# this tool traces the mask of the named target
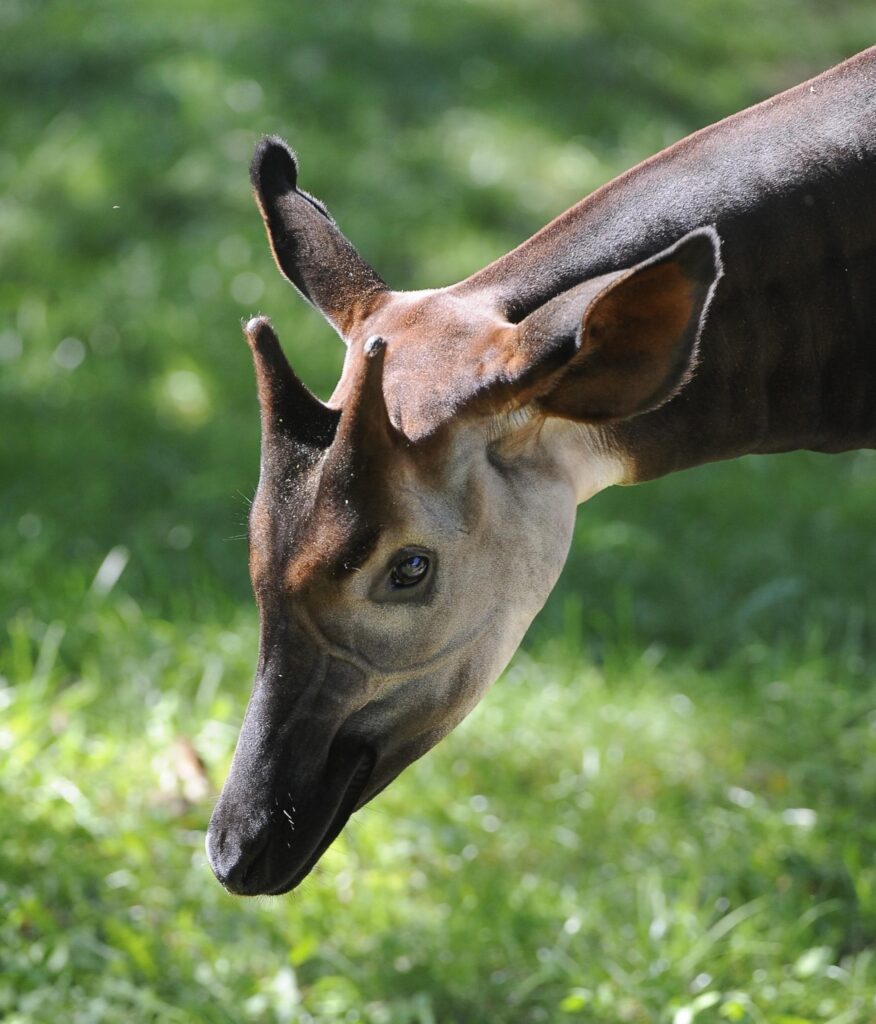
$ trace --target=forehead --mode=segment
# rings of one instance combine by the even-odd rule
[[[363,498],[350,473],[324,459],[302,471],[294,456],[287,467],[277,460],[262,465],[262,473],[249,520],[250,564],[253,581],[299,587],[317,577],[337,578],[358,568],[370,555],[391,518],[380,503],[378,481],[374,482],[373,498]]]
[[[401,334],[412,332],[429,334],[435,332],[469,337],[503,323],[501,319],[490,313],[485,305],[467,296],[458,295],[451,288],[401,292],[395,291],[387,293],[384,299],[364,322],[364,331],[369,332],[372,328],[393,330]]]
[[[387,346],[384,373],[384,396],[391,419],[408,439],[415,442],[432,435],[452,420],[466,398],[477,392],[481,376],[489,373],[507,349],[507,333],[514,327],[488,311],[487,305],[445,290],[386,293],[350,338],[351,350],[368,337],[376,335],[384,339]],[[330,404],[337,407],[348,402],[353,381],[353,372],[346,366]]]
[[[464,536],[482,514],[485,494],[472,478],[474,455],[482,449],[475,443],[479,432],[462,427],[440,440],[422,443],[407,450],[406,457],[395,462],[386,461],[359,475],[348,461],[326,457],[297,476],[283,471],[283,463],[263,461],[262,475],[250,514],[250,565],[254,583],[296,590],[319,580],[339,580],[363,567],[376,550],[410,544],[433,546],[443,538]]]
[[[321,449],[269,435],[264,440],[261,478],[249,525],[253,580],[284,581],[298,585],[316,578],[337,577],[360,567],[393,526],[414,534],[453,520],[465,511],[453,507],[467,460],[458,442],[470,432],[455,414],[460,394],[471,394],[471,383],[464,374],[479,364],[475,351],[487,352],[503,326],[447,292],[392,293],[378,305],[350,341],[342,377],[329,403],[339,416],[336,433],[327,448]],[[362,333],[366,338],[376,334],[385,339],[381,376],[368,385]],[[399,539],[404,543],[422,542],[415,535]]]

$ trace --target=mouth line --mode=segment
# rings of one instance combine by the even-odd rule
[[[352,775],[335,813],[324,832],[322,838],[299,869],[285,882],[267,892],[266,895],[282,895],[294,889],[311,871],[325,851],[338,836],[356,808],[360,797],[368,783],[376,760],[372,754],[367,753],[362,756]]]

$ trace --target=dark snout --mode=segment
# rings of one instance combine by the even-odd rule
[[[275,785],[259,786],[259,797],[250,803],[226,797],[227,787],[215,809],[208,829],[206,847],[208,859],[215,876],[230,892],[240,895],[279,894],[294,888],[311,870],[348,821],[371,774],[373,758],[365,748],[330,751],[325,769],[310,781],[306,795],[297,798],[280,778]]]
[[[368,783],[375,759],[365,742],[346,727],[348,699],[363,684],[359,673],[349,666],[319,659],[325,668],[319,673],[265,671],[256,681],[228,777],[209,824],[206,845],[208,860],[218,880],[230,891],[239,895],[278,894],[297,886],[343,828]]]

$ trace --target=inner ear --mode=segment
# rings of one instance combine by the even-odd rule
[[[572,315],[578,316],[579,331],[575,353],[562,367],[543,381],[545,386],[535,403],[545,414],[593,423],[626,418],[651,410],[673,397],[685,384],[695,368],[698,341],[715,285],[720,276],[719,240],[713,229],[698,229],[649,260],[607,278],[594,295],[591,282],[561,298],[549,304],[556,310],[547,317],[538,310],[520,325],[525,335],[535,328],[546,343],[552,336],[550,321],[559,336],[568,335]]]

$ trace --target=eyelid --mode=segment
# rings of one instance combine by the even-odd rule
[[[387,572],[397,565],[406,560],[415,557],[422,557],[432,562],[435,557],[434,552],[424,546],[416,545],[407,545],[398,549],[387,559],[386,566]]]

